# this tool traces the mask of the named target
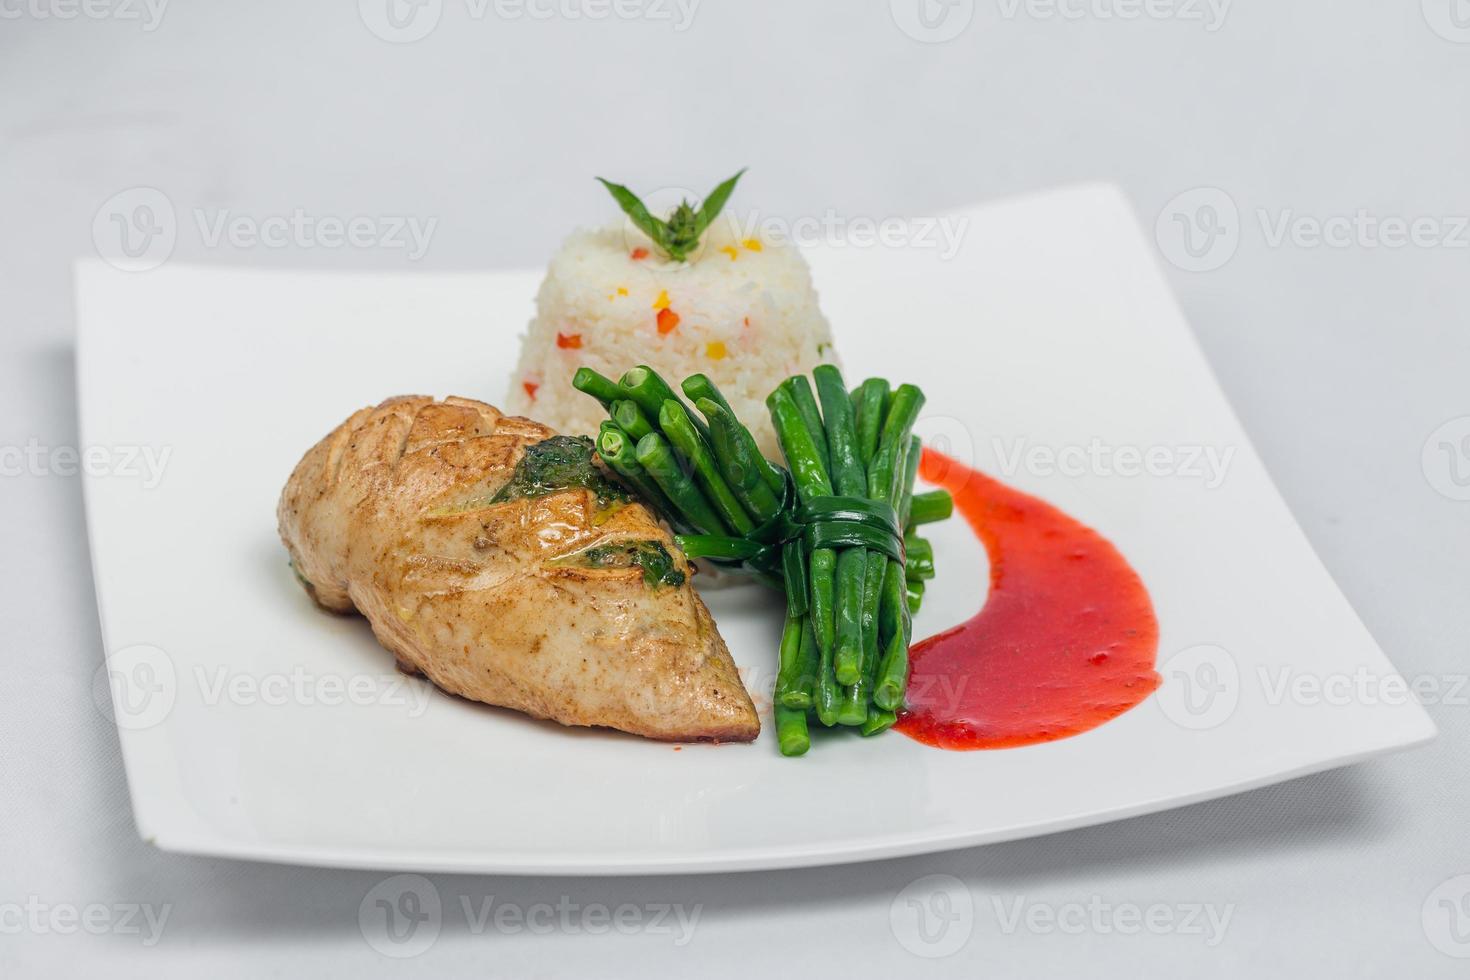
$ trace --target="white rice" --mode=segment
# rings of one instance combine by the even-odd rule
[[[571,234],[549,265],[506,402],[507,411],[537,419],[564,433],[594,435],[607,414],[596,401],[570,386],[576,368],[586,365],[615,380],[631,367],[647,363],[677,390],[684,377],[703,372],[713,379],[769,457],[781,459],[764,400],[783,379],[836,359],[829,326],[820,309],[806,262],[794,245],[739,238],[737,223],[726,214],[707,233],[700,252],[684,263],[669,263],[643,234],[627,223]],[[634,249],[648,250],[645,258],[633,259]],[[667,308],[661,331],[659,307]]]

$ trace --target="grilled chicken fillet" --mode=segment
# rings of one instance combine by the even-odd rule
[[[558,489],[529,466],[545,452],[576,445],[540,424],[469,399],[409,396],[358,411],[306,454],[287,482],[278,505],[279,530],[295,567],[317,604],[334,611],[363,613],[379,640],[408,672],[420,672],[445,691],[573,726],[606,726],[656,739],[750,741],[759,733],[758,716],[709,613],[690,583],[691,568],[666,531],[640,503],[627,501],[595,466],[586,485]]]

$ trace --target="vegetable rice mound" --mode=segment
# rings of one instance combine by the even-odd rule
[[[743,235],[738,222],[728,215],[713,222],[699,249],[684,262],[669,261],[647,236],[627,222],[571,234],[550,263],[506,401],[507,410],[537,419],[565,434],[594,435],[606,414],[596,401],[571,386],[577,368],[587,366],[616,380],[630,367],[646,363],[676,387],[689,374],[705,373],[718,385],[739,418],[748,424],[766,456],[781,459],[764,398],[792,374],[807,374],[819,363],[837,363],[829,325],[821,311],[807,264],[795,246]]]

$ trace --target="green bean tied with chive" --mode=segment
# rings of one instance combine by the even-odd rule
[[[810,749],[810,723],[875,735],[893,726],[904,706],[912,619],[935,572],[934,547],[914,529],[952,515],[953,499],[943,490],[914,494],[921,446],[912,430],[925,397],[919,388],[874,377],[849,390],[839,369],[829,364],[783,381],[766,400],[786,468],[762,456],[754,438],[708,375],[691,375],[679,387],[693,408],[652,368],[641,364],[614,381],[586,367],[577,371],[572,385],[597,400],[611,415],[598,434],[597,449],[607,466],[672,525],[685,553],[785,591],[789,608],[780,639],[774,713],[777,743],[783,756],[801,756]]]

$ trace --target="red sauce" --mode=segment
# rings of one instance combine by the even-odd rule
[[[1137,573],[1105,538],[1040,499],[1020,492],[926,448],[920,471],[926,481],[951,490],[958,510],[982,540],[990,561],[990,593],[974,618],[912,647],[908,709],[896,727],[907,735],[934,747],[963,750],[1014,747],[1069,737],[1097,727],[1142,702],[1161,682],[1154,668],[1159,628],[1149,596]]]

